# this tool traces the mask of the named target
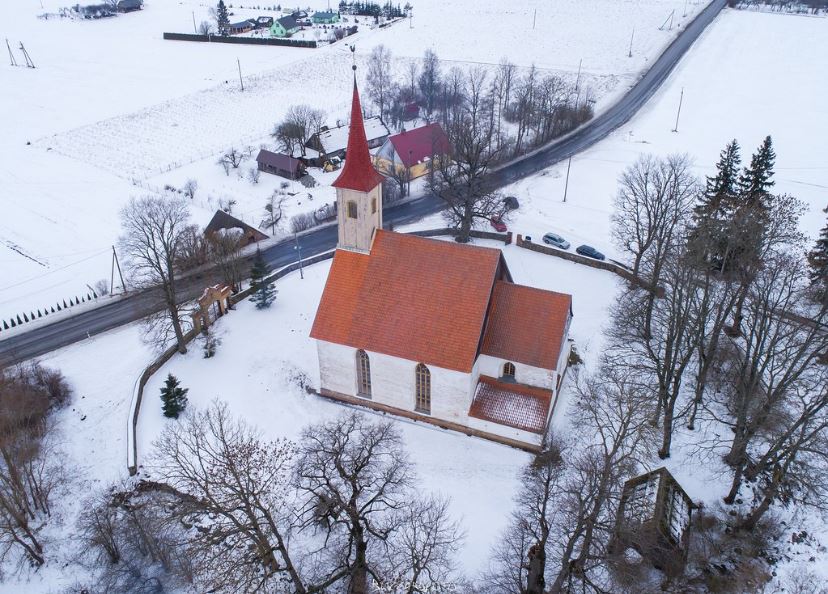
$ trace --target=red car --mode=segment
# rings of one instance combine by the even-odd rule
[[[499,216],[496,216],[489,220],[491,225],[498,233],[503,233],[507,231],[507,226],[503,222]]]

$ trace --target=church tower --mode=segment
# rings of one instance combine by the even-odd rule
[[[362,112],[356,80],[354,82],[350,125],[345,162],[342,172],[332,185],[336,188],[337,200],[338,238],[337,248],[365,253],[369,253],[375,231],[382,228],[382,207],[381,184],[384,178],[372,165],[365,132]]]

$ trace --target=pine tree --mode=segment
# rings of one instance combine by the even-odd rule
[[[277,291],[273,285],[265,280],[270,273],[270,268],[258,248],[253,262],[251,272],[251,286],[253,290],[251,301],[255,304],[257,309],[262,309],[269,308],[275,299]]]
[[[163,412],[166,417],[173,418],[178,418],[179,414],[186,408],[187,400],[186,396],[188,389],[179,387],[179,380],[171,374],[169,374],[165,382],[165,386],[161,389],[161,396]]]
[[[220,35],[228,35],[229,31],[229,18],[228,11],[223,0],[219,0],[216,13],[217,28]]]
[[[752,157],[750,166],[746,167],[739,180],[739,189],[743,202],[748,205],[759,204],[765,207],[770,188],[776,183],[772,180],[776,156],[773,149],[771,136],[767,136]]]
[[[811,283],[817,290],[820,300],[826,300],[828,297],[828,222],[826,226],[822,229],[814,247],[808,254],[808,260],[810,271],[809,275]]]

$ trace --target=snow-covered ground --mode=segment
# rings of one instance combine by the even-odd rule
[[[144,11],[96,21],[57,19],[62,0],[27,0],[8,4],[0,30],[23,64],[19,43],[24,43],[37,68],[0,68],[0,194],[4,213],[0,220],[0,260],[4,274],[0,290],[0,320],[66,298],[109,276],[109,249],[118,236],[118,211],[130,197],[162,187],[191,165],[197,169],[213,167],[221,151],[232,145],[260,144],[290,104],[310,103],[326,110],[332,121],[348,116],[350,53],[342,42],[315,50],[286,47],[262,47],[163,41],[162,31],[191,32],[194,24],[208,19],[211,2],[147,0]],[[519,9],[496,1],[414,2],[414,19],[381,30],[364,27],[347,42],[356,44],[359,61],[378,43],[386,44],[401,64],[432,47],[447,67],[497,63],[504,56],[523,68],[535,63],[544,70],[573,76],[582,59],[582,79],[607,98],[623,89],[706,3],[699,0],[560,0],[551,5],[540,0],[526,0]],[[234,8],[233,20],[275,12]],[[213,212],[196,204],[193,209],[195,222],[204,223]],[[238,209],[256,219],[262,203]],[[238,63],[246,80],[244,93],[238,87]],[[325,9],[326,1],[313,0],[311,8]],[[215,202],[223,198],[220,188],[211,193]],[[627,57],[630,36],[633,40],[633,58]],[[209,205],[209,192],[200,196]]]

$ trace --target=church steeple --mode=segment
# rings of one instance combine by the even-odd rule
[[[381,182],[385,179],[373,166],[368,147],[355,74],[354,81],[349,134],[343,170],[332,185],[336,188],[338,213],[338,248],[369,253],[375,230],[382,228]]]
[[[372,165],[365,130],[359,94],[356,79],[354,79],[350,124],[345,163],[342,172],[332,185],[336,188],[348,189],[363,192],[369,192],[382,182],[384,178]]]

